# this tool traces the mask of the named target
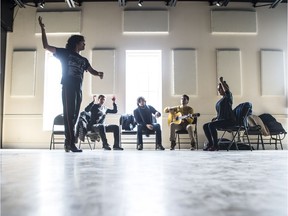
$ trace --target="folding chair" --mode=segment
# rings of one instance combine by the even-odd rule
[[[265,150],[263,138],[261,130],[261,126],[260,125],[256,125],[252,127],[250,126],[249,125],[248,130],[247,132],[250,137],[249,140],[250,138],[250,143],[253,144],[257,144],[257,150],[259,150],[259,146],[260,144],[262,145],[262,149]],[[245,131],[242,138],[245,143],[246,134],[246,131]],[[256,135],[256,139],[255,137]]]
[[[58,114],[54,119],[53,123],[51,136],[50,143],[50,150],[52,149],[52,145],[53,145],[53,149],[55,149],[55,144],[63,144],[64,147],[65,142],[65,138],[64,123],[64,119],[63,114]]]
[[[180,151],[181,139],[185,142],[182,143],[191,144],[191,141],[189,136],[187,136],[188,134],[187,130],[183,129],[181,130],[177,130],[176,133],[176,139],[178,143],[179,149]],[[193,118],[193,123],[191,124],[195,125],[194,134],[194,136],[196,144],[196,148],[198,151],[198,141],[197,124],[198,118],[200,115],[200,113],[196,113],[192,115],[194,119]],[[184,135],[185,133],[185,136],[181,137],[181,135]]]
[[[243,136],[246,136],[250,149],[252,152],[252,147],[250,141],[248,131],[248,122],[247,118],[252,112],[252,105],[250,102],[246,102],[240,104],[233,110],[236,118],[236,122],[234,126],[222,128],[218,128],[217,130],[220,131],[224,131],[224,132],[218,142],[218,146],[221,143],[229,143],[228,148],[227,146],[227,151],[229,151],[232,145],[235,144],[236,150],[239,150],[238,145],[239,144],[245,142],[243,141],[245,140],[241,141],[241,133],[244,132]],[[223,138],[226,133],[227,132],[228,132],[232,134],[232,139],[230,140],[223,139]]]
[[[85,136],[84,140],[85,141],[80,140],[79,143],[79,149],[80,149],[82,144],[88,144],[90,149],[92,150],[95,149],[96,145],[96,141],[99,142],[100,142],[100,137],[98,133],[90,131],[89,130]],[[92,147],[91,143],[92,145],[93,143],[93,149]],[[87,142],[84,142],[86,141],[87,139]]]
[[[282,140],[284,139],[287,133],[280,122],[277,121],[272,115],[268,113],[265,113],[258,116],[260,117],[267,128],[268,129],[270,138],[269,137],[270,143],[269,141],[270,145],[274,143],[271,142],[274,141],[275,146],[275,150],[279,150],[278,149],[277,145],[279,141],[282,151],[283,149]]]
[[[263,114],[259,116],[252,115],[248,117],[249,126],[248,131],[249,136],[250,134],[250,140],[251,144],[256,144],[252,142],[251,141],[251,137],[252,135],[252,140],[253,142],[253,137],[257,136],[257,149],[258,151],[259,147],[260,142],[263,150],[265,150],[264,144],[276,145],[275,146],[275,150],[278,150],[278,145],[279,143],[282,150],[283,150],[282,140],[284,139],[287,133],[281,124],[281,123],[277,122],[275,118],[270,114]],[[265,123],[262,121],[261,116],[265,122]],[[274,129],[271,125],[273,126],[274,124]],[[277,126],[275,129],[275,125]]]

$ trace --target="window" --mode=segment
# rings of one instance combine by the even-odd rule
[[[143,96],[146,100],[148,105],[152,105],[154,108],[160,112],[162,112],[162,52],[159,50],[127,50],[126,53],[126,113],[133,113],[133,111],[137,106],[136,101],[139,96]]]
[[[61,69],[61,65],[60,61],[53,56],[53,54],[47,51],[45,55],[45,60],[44,83],[44,94],[43,117],[43,130],[51,130],[53,123],[54,117],[59,114],[63,113],[62,98],[61,94],[62,90],[61,91],[62,85],[60,84],[61,80],[61,74],[62,70]]]

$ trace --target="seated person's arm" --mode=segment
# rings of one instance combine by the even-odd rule
[[[174,107],[167,107],[164,109],[164,113],[168,113],[171,112],[169,113],[177,112],[178,108],[178,106]]]
[[[145,122],[142,122],[142,118],[140,117],[138,109],[135,109],[133,115],[134,113],[134,117],[137,124],[142,124]]]
[[[188,113],[189,115],[190,113],[191,117],[190,116],[187,118],[186,119],[189,124],[192,124],[194,120],[194,118],[192,116],[193,112],[194,114],[193,108],[191,108]]]
[[[93,101],[90,103],[89,104],[85,109],[86,112],[90,112],[93,105],[94,105],[94,101]]]
[[[117,113],[118,111],[116,103],[113,103],[113,109],[109,109],[109,107],[106,111],[106,113]]]

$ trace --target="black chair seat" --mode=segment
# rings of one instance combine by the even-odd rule
[[[137,131],[132,130],[128,131],[130,130],[124,130],[120,132],[123,134],[121,135],[132,135],[137,134]]]
[[[65,134],[64,131],[54,131],[53,134],[56,135],[64,135]]]
[[[181,129],[183,130],[177,130],[176,133],[179,134],[188,134],[187,130]]]

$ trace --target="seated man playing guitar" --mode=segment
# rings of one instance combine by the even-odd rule
[[[195,129],[193,124],[193,108],[189,106],[188,107],[189,100],[189,96],[184,94],[181,98],[181,105],[172,107],[166,107],[164,110],[165,113],[169,113],[168,119],[168,123],[170,126],[170,136],[171,146],[170,150],[174,150],[176,145],[176,131],[185,129],[188,133],[191,141],[191,150],[195,150],[195,144],[194,131]]]

